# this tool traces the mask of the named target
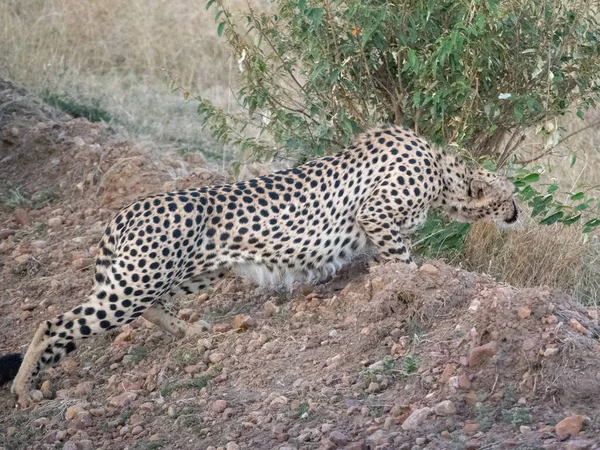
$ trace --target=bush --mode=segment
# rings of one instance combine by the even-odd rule
[[[600,2],[527,0],[406,0],[402,2],[347,0],[277,0],[277,13],[254,10],[250,5],[243,13],[232,14],[221,0],[209,0],[206,7],[216,7],[217,34],[225,37],[239,66],[241,88],[234,94],[243,111],[240,115],[226,113],[201,96],[196,96],[203,122],[221,142],[237,146],[242,152],[241,160],[283,158],[296,163],[342,149],[356,133],[383,122],[409,125],[436,144],[456,146],[470,161],[497,167],[508,165],[522,199],[533,208],[533,213],[543,224],[585,222],[583,231],[590,231],[600,224],[597,199],[589,198],[584,191],[560,192],[558,185],[536,187],[540,170],[520,166],[514,156],[528,129],[572,111],[580,117],[600,99],[600,26],[596,18]],[[559,141],[557,128],[553,142]]]

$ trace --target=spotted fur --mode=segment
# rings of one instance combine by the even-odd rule
[[[298,167],[239,183],[153,195],[137,201],[121,210],[109,224],[100,243],[92,292],[85,303],[40,325],[28,349],[12,387],[24,407],[30,402],[28,391],[33,378],[43,368],[55,363],[74,349],[77,340],[91,337],[128,323],[141,316],[178,336],[192,335],[210,327],[204,322],[193,326],[181,320],[166,306],[165,301],[177,295],[197,292],[232,270],[251,277],[263,285],[288,285],[300,279],[317,281],[356,257],[376,251],[381,259],[398,261],[413,265],[407,245],[407,237],[424,223],[428,210],[436,208],[461,221],[487,220],[508,223],[516,221],[517,211],[513,199],[513,185],[502,176],[487,171],[470,169],[457,157],[440,153],[412,131],[394,126],[386,126],[358,136],[354,144],[341,153],[312,161]]]

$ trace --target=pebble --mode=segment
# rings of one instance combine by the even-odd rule
[[[438,275],[439,271],[436,267],[431,264],[427,263],[425,263],[420,267],[419,271],[424,274],[432,276]]]
[[[217,413],[221,413],[225,411],[227,407],[227,402],[224,400],[217,400],[213,403],[212,408],[212,410]]]
[[[574,440],[567,443],[566,450],[591,450],[593,445],[594,445],[594,442],[589,440]]]
[[[471,367],[475,367],[480,365],[484,363],[491,358],[496,354],[497,343],[494,341],[493,341],[481,346],[473,348],[470,352],[468,358],[468,365]]]
[[[586,416],[582,415],[574,415],[566,418],[560,421],[555,427],[555,433],[559,438],[564,437],[570,436],[571,438],[577,436],[582,429],[590,423],[590,418]]]
[[[119,407],[123,407],[130,404],[132,402],[137,398],[137,394],[133,392],[125,392],[119,395],[108,398],[108,403],[113,406]]]
[[[526,306],[522,306],[518,311],[518,317],[521,319],[525,319],[530,317],[531,313],[531,309]]]
[[[453,414],[456,412],[456,408],[453,402],[449,400],[444,400],[446,401],[442,401],[436,405],[435,404],[434,410],[437,415],[444,416]]]
[[[49,380],[45,380],[42,384],[39,390],[43,393],[42,394],[45,399],[52,399],[53,397],[53,393],[50,386],[50,382]]]
[[[378,383],[374,382],[371,382],[368,387],[368,392],[372,393],[376,393],[379,389],[380,388]]]
[[[389,441],[389,434],[386,430],[379,429],[372,434],[366,439],[368,443],[372,445],[373,448],[381,446],[387,444]]]
[[[215,353],[210,353],[209,358],[208,358],[210,362],[214,364],[217,363],[221,362],[225,357],[226,356],[222,353],[214,352]]]
[[[48,226],[53,229],[57,230],[58,228],[59,230],[62,225],[63,221],[62,218],[58,217],[54,217],[56,218],[50,218],[48,221]]]
[[[463,431],[467,434],[471,435],[476,433],[479,429],[479,424],[477,423],[468,423],[463,426]]]
[[[31,219],[28,214],[27,211],[21,208],[17,208],[14,212],[14,219],[19,225],[23,226],[27,225],[31,223]]]
[[[264,311],[266,316],[268,317],[272,316],[277,313],[278,309],[276,305],[272,302],[268,301],[264,303],[263,308]]]
[[[345,445],[350,441],[350,438],[340,431],[334,430],[329,435],[329,440],[338,446]]]
[[[402,423],[402,429],[406,431],[411,430],[417,430],[421,425],[433,411],[430,407],[423,407],[425,408],[418,409],[412,412],[406,420]]]
[[[570,326],[581,334],[586,335],[588,334],[588,330],[575,319],[571,319],[569,323]]]
[[[228,442],[226,446],[226,450],[239,450],[240,448],[238,444],[234,442]]]
[[[244,330],[256,327],[256,321],[250,316],[246,314],[239,314],[234,317],[232,324],[233,329],[238,330]]]

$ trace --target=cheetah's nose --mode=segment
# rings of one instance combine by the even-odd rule
[[[506,223],[511,224],[515,222],[517,220],[518,216],[518,210],[514,201],[512,201],[512,205],[513,209],[512,210],[512,214],[510,218],[506,219],[505,220]]]

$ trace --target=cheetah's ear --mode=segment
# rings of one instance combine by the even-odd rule
[[[479,179],[472,179],[470,184],[468,193],[471,198],[476,199],[481,199],[485,197],[488,193],[490,189],[490,185],[486,181]]]

